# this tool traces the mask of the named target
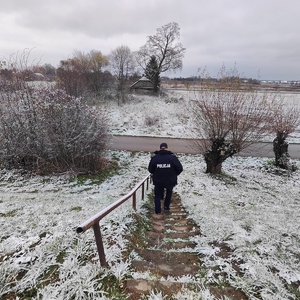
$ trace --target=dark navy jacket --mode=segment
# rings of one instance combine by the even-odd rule
[[[148,171],[153,175],[153,185],[163,185],[164,187],[173,188],[177,183],[177,176],[183,171],[183,167],[178,159],[171,151],[165,150],[154,151],[155,155],[151,159],[148,167]]]

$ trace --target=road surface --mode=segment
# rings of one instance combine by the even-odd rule
[[[160,143],[165,142],[168,144],[169,150],[175,153],[198,154],[200,153],[193,144],[193,139],[162,138],[156,137],[128,136],[124,136],[116,135],[111,137],[107,148],[111,150],[121,150],[136,151],[153,152],[159,148]],[[250,146],[246,149],[235,155],[244,156],[263,157],[274,158],[273,146],[272,143],[267,143],[261,142]],[[300,159],[300,144],[289,144],[289,154],[292,159]]]

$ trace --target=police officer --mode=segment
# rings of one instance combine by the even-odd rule
[[[154,152],[155,154],[151,159],[149,163],[148,168],[149,172],[153,175],[153,179],[155,199],[155,214],[161,214],[161,203],[160,203],[164,198],[164,209],[165,213],[168,213],[170,210],[170,205],[172,194],[173,188],[177,183],[177,177],[183,170],[182,165],[176,156],[172,152],[168,150],[168,146],[165,142],[160,145],[160,150]],[[166,189],[166,193],[165,200],[164,197],[164,192]]]

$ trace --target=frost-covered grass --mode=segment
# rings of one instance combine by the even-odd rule
[[[77,235],[75,230],[78,225],[126,193],[146,174],[145,156],[122,151],[122,153],[107,153],[112,157],[117,158],[122,168],[118,174],[106,180],[101,185],[92,185],[88,182],[78,185],[76,181],[71,181],[67,175],[56,177],[35,177],[29,178],[5,170],[1,172],[0,215],[1,224],[0,241],[0,296],[9,293],[20,293],[21,298],[27,296],[33,299],[80,299],[98,299],[103,294],[101,288],[101,278],[113,275],[120,279],[129,266],[120,262],[121,253],[127,242],[123,237],[132,221],[130,215],[132,211],[130,202],[118,208],[117,212],[106,217],[101,223],[102,234],[105,238],[105,245],[107,249],[107,260],[112,267],[110,271],[104,270],[99,267],[99,262],[94,259],[97,255],[92,229],[81,235]]]
[[[132,210],[130,201],[103,219],[101,223],[109,269],[100,268],[92,229],[81,235],[76,234],[75,229],[80,223],[125,194],[148,173],[147,169],[150,153],[121,152],[108,152],[107,156],[119,161],[121,168],[119,173],[99,184],[72,182],[67,174],[56,177],[27,177],[16,172],[2,170],[0,174],[0,298],[6,299],[4,295],[9,294],[11,299],[123,299],[121,288],[122,280],[128,276],[135,276],[130,269],[130,261],[136,256],[133,252],[126,261],[122,255],[127,246],[126,234],[133,226]],[[213,299],[208,287],[211,283],[223,286],[232,286],[242,290],[251,299],[300,299],[300,197],[300,171],[280,176],[268,171],[266,167],[270,165],[270,160],[263,158],[247,158],[235,157],[224,162],[224,175],[217,178],[204,173],[205,165],[201,155],[180,155],[179,156],[185,170],[179,177],[179,183],[175,190],[181,197],[183,203],[190,215],[200,226],[202,235],[195,238],[197,250],[203,261],[203,267],[196,278],[168,278],[167,280],[198,283],[202,290],[196,293],[186,290],[174,295],[174,299]],[[155,127],[142,128],[142,104],[136,107],[137,114],[135,126],[133,122],[134,114],[128,116],[129,124],[124,124],[123,119],[128,111],[123,107],[119,110],[115,107],[117,117],[112,120],[112,130],[132,134],[157,135],[160,131],[156,128],[161,125],[162,136],[168,136],[167,132],[172,129],[172,121],[179,129],[174,131],[178,135],[186,130],[175,117],[178,112],[175,100],[167,103],[162,99],[154,100],[151,96],[141,100],[146,107],[158,107],[160,102],[161,111],[168,108],[171,114]],[[162,299],[163,295],[156,294],[154,290],[148,299]],[[142,202],[138,196],[138,212],[143,213]],[[146,273],[139,276],[147,279],[150,275]],[[228,255],[221,255],[226,247]],[[300,161],[295,161],[296,165],[300,168]],[[172,110],[172,102],[177,109]]]
[[[219,178],[209,177],[203,173],[204,165],[202,158],[196,156],[184,157],[185,168],[189,170],[190,178],[183,177],[180,184],[177,188],[184,204],[190,213],[192,218],[200,225],[203,236],[196,239],[198,252],[203,255],[204,264],[208,269],[204,279],[211,283],[218,283],[225,274],[226,282],[242,290],[252,299],[286,299],[300,299],[300,221],[300,201],[299,197],[300,187],[300,175],[299,171],[290,175],[280,176],[270,173],[265,169],[268,164],[267,159],[244,158],[234,158],[227,161],[224,165],[224,170],[230,177]],[[223,257],[219,254],[224,246],[231,248],[229,257]]]
[[[115,103],[101,104],[106,107],[110,120],[110,132],[114,134],[149,136],[171,137],[178,138],[195,138],[195,133],[199,132],[193,121],[191,110],[191,101],[197,97],[197,92],[193,91],[175,90],[161,97],[141,96],[132,96],[132,99],[127,104],[120,106]],[[293,104],[295,106],[300,106],[300,93],[289,94],[283,92],[277,100]],[[287,140],[291,143],[295,142],[298,143],[300,139],[300,126],[296,131],[291,134]],[[272,136],[264,138],[265,141],[272,141],[277,136]]]
[[[80,236],[75,233],[75,227],[126,192],[147,173],[146,168],[149,158],[149,153],[112,152],[110,155],[118,156],[123,167],[119,174],[98,185],[78,185],[74,182],[70,182],[67,176],[55,177],[40,177],[28,178],[8,172],[1,172],[1,241],[0,245],[1,261],[1,295],[10,292],[31,295],[32,299],[98,299],[105,299],[104,287],[100,285],[109,278],[114,278],[117,282],[130,274],[130,260],[121,261],[122,251],[126,249],[126,241],[124,237],[132,223],[131,212],[131,203],[119,208],[101,222],[102,233],[105,238],[106,256],[111,267],[108,271],[99,267],[92,229]],[[269,162],[265,159],[243,158],[235,157],[224,164],[225,175],[221,178],[215,178],[204,173],[205,166],[201,156],[179,155],[185,169],[179,179],[179,184],[175,189],[181,196],[183,202],[192,217],[201,227],[202,235],[196,238],[197,250],[201,256],[205,267],[198,278],[182,279],[203,284],[228,284],[243,290],[252,299],[295,299],[299,298],[300,266],[300,199],[300,171],[287,176],[279,176],[267,172],[264,167]],[[223,257],[218,254],[223,244],[231,249],[229,257]],[[202,297],[209,292],[204,288]],[[140,212],[142,202],[138,200]]]

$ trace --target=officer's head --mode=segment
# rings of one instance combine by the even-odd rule
[[[163,150],[168,149],[168,147],[167,143],[161,143],[160,145],[160,149]]]

